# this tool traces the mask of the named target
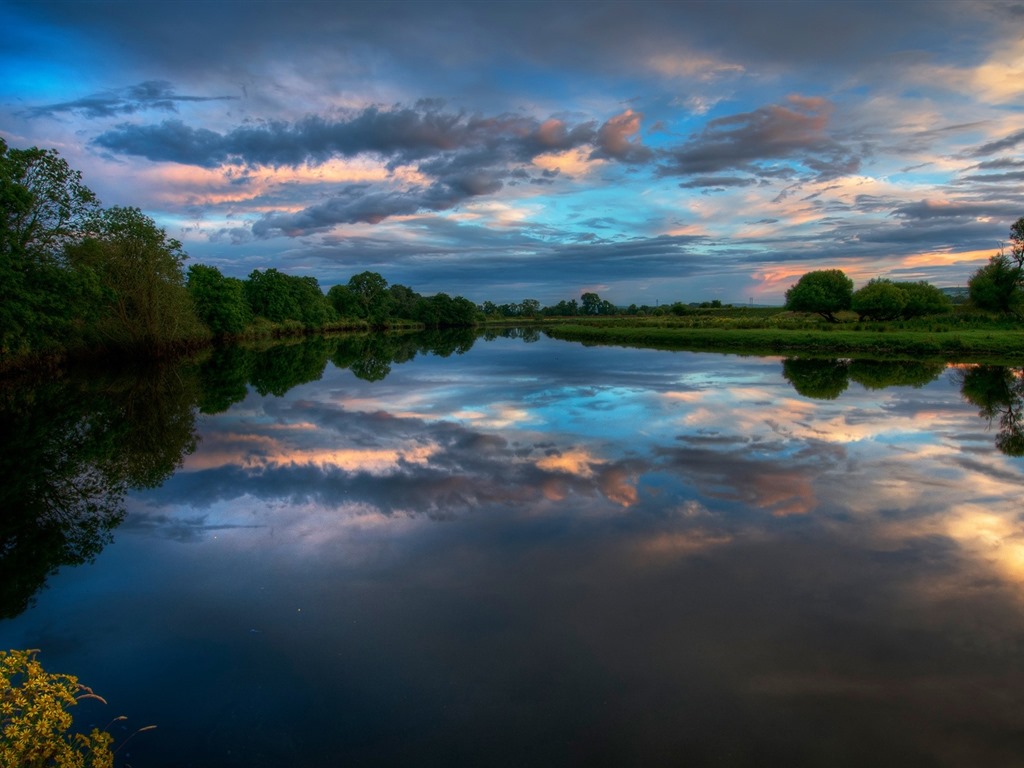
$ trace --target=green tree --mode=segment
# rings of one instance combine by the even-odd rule
[[[976,271],[968,281],[969,296],[972,304],[981,309],[1006,314],[1020,314],[1024,300],[1021,289],[1022,267],[1015,264],[1012,258],[1001,252],[991,257],[988,264]]]
[[[949,297],[939,289],[924,281],[917,282],[895,282],[894,285],[902,291],[906,299],[906,303],[902,311],[902,317],[910,319],[915,317],[945,313],[951,309],[952,303]]]
[[[194,264],[187,269],[187,287],[197,314],[215,336],[221,336],[241,333],[249,323],[251,315],[245,296],[243,281],[236,278],[224,277],[216,267]]]
[[[786,310],[815,313],[832,323],[839,322],[834,313],[851,308],[853,288],[853,281],[840,270],[831,269],[813,271],[805,274],[786,293]]]
[[[45,150],[34,147],[23,150],[12,149],[0,138],[0,252],[37,261],[59,258],[65,244],[79,241],[88,230],[94,217],[100,210],[95,194],[83,184],[81,172],[71,169],[55,150]]]
[[[166,345],[203,336],[204,332],[185,285],[184,262],[187,258],[179,241],[167,237],[166,232],[136,207],[112,207],[103,211],[96,219],[96,233],[81,243],[65,249],[71,264],[96,275],[102,288],[101,304],[95,326],[97,341],[112,346],[156,350]]]
[[[387,304],[393,319],[409,320],[414,318],[417,304],[422,297],[415,290],[400,284],[392,284],[387,289],[388,297]]]
[[[287,275],[274,268],[270,268],[264,271],[253,270],[244,284],[244,293],[250,309],[253,315],[259,316],[276,323],[281,323],[291,320],[299,320],[302,314],[296,297],[290,287]]]
[[[877,278],[870,281],[865,286],[853,293],[851,301],[851,308],[862,318],[869,318],[875,320],[890,320],[900,317],[907,303],[906,293],[889,280]]]
[[[361,305],[358,296],[346,285],[337,284],[331,287],[327,294],[327,299],[339,317],[344,318],[360,318]]]
[[[359,317],[368,321],[373,325],[381,325],[391,316],[391,310],[388,292],[388,281],[377,272],[365,271],[350,278],[348,287],[356,297]]]
[[[20,354],[58,350],[71,344],[79,337],[82,324],[89,319],[89,305],[97,287],[93,276],[69,270],[63,259],[64,247],[80,241],[91,228],[99,207],[95,196],[82,182],[80,172],[72,170],[55,151],[33,148],[22,150],[12,149],[0,138],[0,362]]]
[[[587,315],[594,315],[599,314],[601,302],[600,296],[596,293],[592,292],[584,292],[581,296],[580,314]]]
[[[1010,242],[1010,250],[1009,255],[1002,249],[990,258],[989,263],[975,272],[968,282],[969,296],[972,303],[979,308],[999,313],[1020,315],[1024,306],[1024,216],[1011,225],[1009,238]]]

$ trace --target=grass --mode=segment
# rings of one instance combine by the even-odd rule
[[[891,357],[1018,363],[1024,362],[1024,325],[1018,321],[990,316],[961,309],[942,315],[905,321],[861,322],[851,313],[841,316],[841,322],[834,324],[813,317],[770,308],[733,308],[693,312],[681,316],[589,318],[568,318],[544,330],[554,338],[591,344],[608,344],[697,351],[723,351],[754,354],[792,353],[836,356]]]

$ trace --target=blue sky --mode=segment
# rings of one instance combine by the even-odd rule
[[[442,291],[500,303],[535,298],[549,304],[591,290],[618,304],[706,300],[774,303],[805,270],[839,267],[861,284],[875,275],[960,286],[993,253],[1024,209],[1024,4],[1017,2],[410,2],[0,2],[0,134],[12,147],[56,147],[107,205],[137,205],[184,243],[192,259],[239,277],[269,267],[317,277],[325,288],[368,268],[426,294]]]

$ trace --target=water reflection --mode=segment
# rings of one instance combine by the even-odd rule
[[[191,382],[178,376],[175,370],[159,368],[127,371],[118,377],[95,375],[85,380],[52,379],[33,387],[13,386],[0,390],[0,477],[0,510],[0,617],[14,617],[26,609],[49,575],[64,565],[79,565],[93,559],[111,539],[111,531],[125,518],[124,498],[129,489],[156,488],[195,447],[193,407],[196,394]]]
[[[943,363],[900,360],[875,360],[832,358],[797,358],[786,358],[783,362],[783,375],[801,395],[818,399],[837,399],[848,387],[851,380],[869,389],[876,390],[894,386],[922,387],[939,377],[947,367]]]
[[[962,394],[966,399],[980,408],[979,415],[993,424],[998,419],[998,433],[995,443],[1001,452],[1014,456],[1024,456],[1024,369],[1017,369],[1000,366],[975,366],[960,368],[957,372]]]
[[[124,497],[129,513],[96,567],[65,572],[21,619],[0,625],[3,640],[57,650],[74,670],[160,730],[132,756],[134,765],[644,764],[823,765],[1012,765],[1019,757],[1024,681],[1024,561],[1019,504],[1024,465],[993,447],[986,419],[1019,412],[1019,371],[1007,376],[858,361],[805,362],[585,347],[510,335],[431,346],[452,357],[420,354],[424,343],[396,338],[358,358],[352,342],[291,350],[279,380],[255,356],[202,370],[200,442],[162,486]]]

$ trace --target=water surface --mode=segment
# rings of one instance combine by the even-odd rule
[[[1018,455],[1020,371],[849,361],[798,360],[587,347],[533,336],[369,349],[320,341],[254,356],[227,351],[201,369],[53,391],[9,402],[4,470],[12,480],[7,502],[36,524],[7,522],[0,647],[37,647],[47,668],[76,674],[111,703],[81,712],[101,725],[117,713],[130,715],[120,739],[142,724],[159,725],[129,742],[121,756],[133,766],[533,765],[1024,765],[1024,461]],[[54,523],[53,498],[63,505],[66,524]],[[46,477],[28,480],[29,468],[46,464]]]

